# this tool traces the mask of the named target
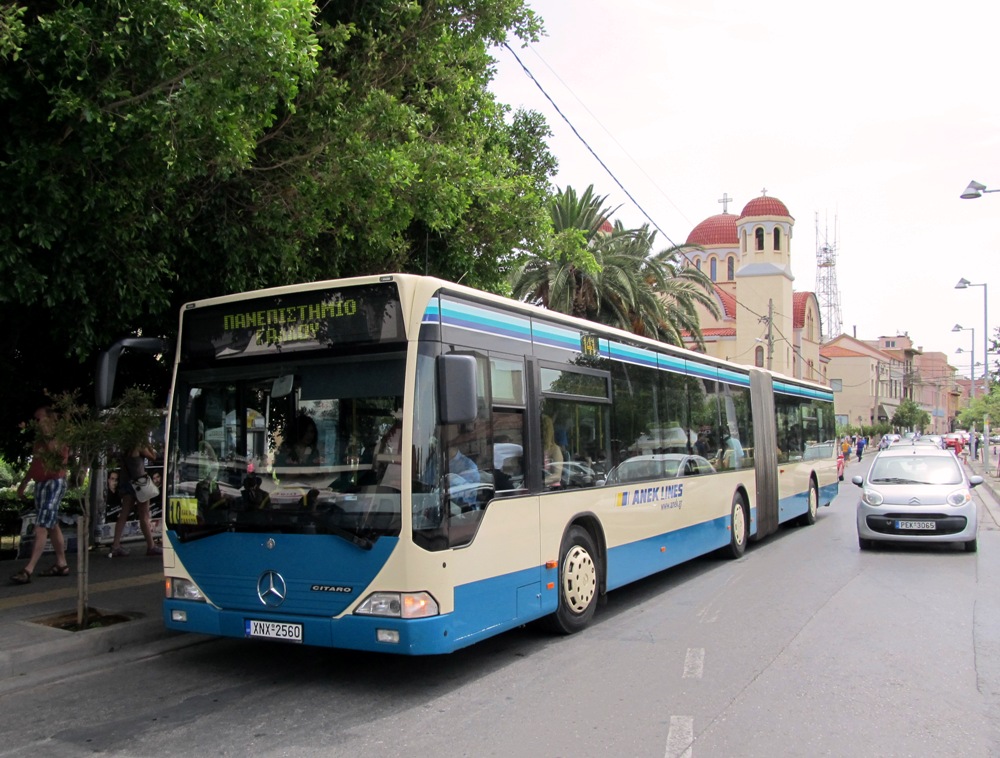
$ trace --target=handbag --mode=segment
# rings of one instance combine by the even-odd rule
[[[160,492],[156,485],[152,481],[149,475],[144,475],[132,481],[132,485],[137,502],[143,503],[159,496]]]

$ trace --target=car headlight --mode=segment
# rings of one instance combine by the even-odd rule
[[[165,582],[165,591],[167,599],[179,599],[200,602],[206,602],[206,599],[200,589],[195,583],[188,579],[167,576]]]
[[[426,592],[403,593],[395,592],[375,592],[368,596],[358,607],[355,614],[402,618],[422,618],[439,615],[439,610],[438,604],[430,594]]]
[[[862,500],[867,504],[871,506],[879,506],[883,503],[884,499],[881,493],[876,490],[870,489],[865,489],[863,493]]]
[[[962,506],[972,501],[971,492],[967,489],[964,488],[950,493],[946,499],[949,505],[956,506]]]

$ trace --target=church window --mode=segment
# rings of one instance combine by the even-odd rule
[[[773,248],[775,252],[780,251],[781,247],[780,243],[781,239],[781,232],[780,227],[775,227],[773,231]]]
[[[764,365],[764,348],[761,346],[757,346],[755,349],[755,366],[762,368]]]
[[[717,281],[717,259],[713,257],[710,260],[710,278],[713,282]]]
[[[734,280],[735,266],[735,256],[729,256],[727,262],[727,280],[730,281]]]
[[[764,251],[764,231],[762,227],[758,227],[755,231],[755,249],[758,251]]]
[[[695,263],[696,267],[699,272],[702,270],[701,261],[700,257],[699,259],[696,259]]]
[[[744,228],[741,232],[741,252],[747,252],[747,236],[746,231]]]

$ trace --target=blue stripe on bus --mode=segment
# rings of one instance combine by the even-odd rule
[[[460,304],[444,299],[441,310],[441,320],[444,325],[521,340],[527,342],[531,341],[530,320],[510,313],[501,313],[465,304]]]
[[[581,353],[581,334],[579,330],[572,330],[554,326],[534,319],[532,324],[534,340],[536,343]]]
[[[832,391],[789,384],[785,382],[775,380],[773,383],[774,391],[790,395],[833,402],[834,399]]]
[[[635,365],[657,368],[657,353],[651,350],[646,349],[620,343],[612,342],[610,346],[611,357],[617,360]]]

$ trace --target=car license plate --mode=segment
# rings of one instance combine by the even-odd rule
[[[303,629],[301,624],[293,623],[285,623],[245,619],[245,636],[253,638],[264,638],[298,643],[302,642]]]
[[[899,520],[896,523],[896,528],[900,530],[927,530],[932,531],[936,529],[936,523],[932,521]]]

